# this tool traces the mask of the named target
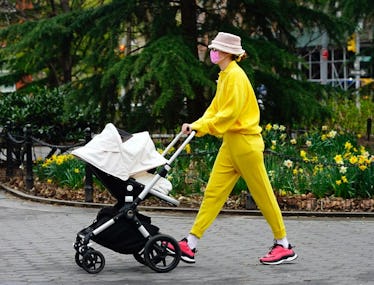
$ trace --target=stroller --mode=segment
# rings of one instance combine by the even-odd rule
[[[172,188],[171,184],[165,177],[171,168],[171,164],[185,147],[192,139],[196,132],[193,132],[185,139],[168,161],[164,155],[183,137],[180,132],[165,149],[161,155],[157,152],[148,132],[131,134],[116,128],[111,122],[105,126],[104,130],[84,146],[76,149],[71,153],[87,163],[95,175],[117,201],[113,206],[104,207],[99,211],[95,220],[91,225],[78,232],[74,246],[76,251],[75,258],[75,263],[89,273],[98,273],[105,267],[105,259],[102,253],[91,247],[91,240],[105,247],[122,254],[132,254],[138,262],[149,267],[156,272],[169,272],[179,264],[181,254],[178,243],[173,237],[160,233],[159,228],[151,223],[151,218],[139,213],[137,206],[150,195],[156,196],[174,206],[179,206],[179,201],[167,195]],[[168,245],[176,250],[172,253],[167,249]],[[150,173],[156,169],[161,169],[155,174]]]

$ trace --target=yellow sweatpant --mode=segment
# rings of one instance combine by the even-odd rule
[[[271,228],[275,239],[281,239],[286,236],[286,232],[281,212],[268,177],[263,160],[264,143],[261,135],[246,135],[234,133],[226,133],[223,137],[223,141],[215,161],[204,195],[203,200],[190,233],[201,239],[206,230],[213,222],[221,210],[223,206],[240,176],[242,176],[246,183],[252,196],[261,212]]]

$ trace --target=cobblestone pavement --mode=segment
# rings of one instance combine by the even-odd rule
[[[94,247],[105,255],[106,265],[99,274],[89,274],[75,264],[74,257],[75,251],[72,246],[78,231],[90,224],[99,210],[94,208],[51,205],[22,200],[0,190],[0,285],[59,284],[127,285],[134,284],[140,285],[151,284],[216,284],[221,285],[234,284],[311,284],[315,285],[334,284],[345,285],[374,284],[374,260],[373,256],[374,240],[374,218],[341,218],[285,217],[289,238],[299,256],[293,263],[274,266],[261,265],[257,258],[264,255],[272,243],[272,235],[264,219],[258,216],[228,215],[220,215],[199,243],[199,251],[196,257],[197,262],[193,265],[180,262],[175,269],[167,273],[157,273],[136,261],[132,255],[120,254],[95,244]],[[193,222],[193,213],[143,211],[162,232],[179,239],[184,236]]]

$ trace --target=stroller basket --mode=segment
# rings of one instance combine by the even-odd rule
[[[159,228],[151,223],[151,218],[139,213],[137,207],[150,194],[178,207],[179,202],[167,194],[171,189],[171,183],[165,178],[170,168],[172,163],[194,136],[195,132],[191,133],[183,142],[168,160],[164,156],[173,145],[184,135],[180,132],[166,148],[163,154],[158,153],[148,133],[144,132],[135,134],[130,134],[117,129],[113,124],[107,124],[104,130],[83,147],[76,149],[72,153],[88,163],[96,177],[98,178],[117,201],[115,205],[101,209],[97,215],[96,220],[89,226],[78,232],[74,246],[76,251],[75,260],[78,266],[90,273],[98,273],[104,268],[105,258],[101,253],[90,246],[90,240],[119,253],[126,254],[132,254],[138,262],[146,265],[157,272],[167,272],[175,268],[180,260],[180,249],[178,243],[173,237],[159,233]],[[158,172],[154,174],[148,172],[158,168]]]
[[[141,251],[147,240],[133,225],[130,221],[123,218],[105,230],[98,235],[92,237],[92,240],[101,245],[121,254],[135,254]],[[105,207],[100,210],[94,223],[88,227],[82,230],[79,234],[84,235],[113,218],[119,211],[114,207]],[[160,229],[156,226],[151,224],[151,218],[137,212],[137,217],[142,224],[151,235],[157,235]]]

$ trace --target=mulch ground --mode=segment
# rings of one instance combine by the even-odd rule
[[[374,212],[374,199],[346,199],[333,197],[329,197],[318,199],[311,194],[306,195],[301,195],[277,197],[278,202],[282,211],[303,211],[326,212]],[[84,189],[75,190],[61,187],[35,179],[34,186],[31,190],[26,190],[25,182],[25,178],[20,171],[13,178],[6,178],[4,170],[0,170],[0,181],[4,184],[11,188],[22,192],[40,197],[62,200],[85,202],[85,193]],[[231,195],[225,204],[223,209],[237,210],[256,209],[256,206],[248,199],[248,195],[244,192],[240,195]],[[180,207],[187,208],[198,208],[202,199],[202,195],[195,194],[187,196],[179,195],[172,196],[180,202]],[[93,193],[93,203],[114,204],[116,201],[108,191],[95,190]],[[142,202],[142,206],[150,206],[169,207],[170,205],[163,201],[155,197],[149,197]]]

